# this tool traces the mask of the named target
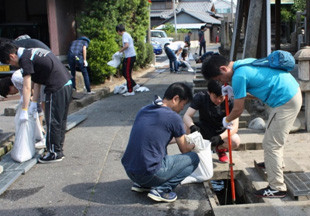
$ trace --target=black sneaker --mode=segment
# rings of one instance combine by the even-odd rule
[[[132,192],[133,191],[141,193],[144,192],[148,192],[152,189],[151,188],[143,187],[136,183],[135,182],[131,188]]]
[[[259,163],[257,163],[257,167],[262,168],[260,169],[265,169],[265,163],[263,162]]]
[[[148,194],[147,196],[156,201],[161,202],[159,201],[170,202],[174,202],[177,198],[177,197],[176,193],[172,191],[168,192],[164,192],[154,189],[152,189]]]
[[[62,161],[64,157],[63,153],[59,152],[60,153],[52,152],[54,153],[49,152],[44,156],[43,156],[37,160],[41,163],[52,163]]]
[[[288,191],[280,191],[271,189],[269,186],[267,187],[257,191],[254,193],[257,197],[274,198],[282,198],[286,196],[287,192]]]

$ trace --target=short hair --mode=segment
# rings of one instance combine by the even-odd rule
[[[201,30],[205,28],[205,25],[202,25],[200,29],[201,29]]]
[[[189,31],[188,30],[188,34],[193,32]]]
[[[17,53],[18,47],[14,44],[10,42],[4,42],[6,43],[1,43],[0,46],[0,62],[2,62],[4,64],[8,64],[8,63],[10,59],[10,54],[12,54]]]
[[[210,93],[214,93],[217,96],[222,96],[222,86],[221,82],[214,80],[212,80],[212,79],[208,81],[208,85],[207,86],[208,90]]]
[[[178,95],[181,100],[187,100],[188,102],[192,100],[193,97],[191,88],[186,84],[182,82],[174,82],[176,83],[172,83],[167,89],[164,94],[164,99],[170,100],[173,99],[174,96]]]
[[[0,79],[0,95],[6,98],[10,90],[10,86],[13,86],[13,84],[11,80],[11,77],[7,77]]]
[[[125,30],[125,28],[123,24],[120,24],[116,26],[116,31],[119,32],[117,31],[124,32]]]
[[[230,63],[229,62],[224,56],[220,55],[211,55],[210,57],[204,60],[202,66],[201,71],[205,79],[211,79],[217,76],[221,75],[220,67],[222,66],[226,66]]]

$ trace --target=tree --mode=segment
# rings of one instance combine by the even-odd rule
[[[147,57],[143,51],[149,49],[149,46],[145,46],[145,40],[147,29],[149,25],[148,9],[149,3],[144,0],[106,0],[102,1],[96,0],[84,0],[85,10],[80,13],[77,20],[78,26],[78,33],[87,36],[92,40],[88,49],[89,63],[92,74],[92,77],[95,82],[103,82],[108,77],[117,73],[117,70],[107,65],[107,62],[111,60],[113,54],[118,51],[121,45],[121,37],[116,33],[115,26],[121,23],[125,25],[126,31],[130,33],[133,38],[135,45],[144,46],[142,49],[136,49],[137,53],[137,62],[136,66],[141,67],[145,66],[150,58]]]

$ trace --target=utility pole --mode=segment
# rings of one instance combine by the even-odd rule
[[[177,38],[177,26],[176,15],[175,4],[175,0],[171,0],[173,1],[173,10],[174,16],[175,30],[175,38]]]

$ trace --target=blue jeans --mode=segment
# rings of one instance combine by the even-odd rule
[[[179,71],[178,70],[178,63],[174,52],[168,47],[166,47],[165,50],[167,56],[169,60],[170,72],[176,71],[175,72]]]
[[[90,85],[89,77],[87,69],[84,65],[84,63],[83,59],[77,60],[76,61],[75,56],[71,55],[68,55],[68,61],[72,77],[72,86],[75,90],[76,88],[75,76],[76,72],[76,67],[77,65],[80,69],[82,73],[84,80],[84,82],[87,92],[91,92]]]
[[[189,153],[174,155],[168,155],[164,157],[162,161],[162,165],[160,169],[152,175],[139,175],[127,172],[128,177],[134,182],[144,187],[149,187],[166,192],[172,191],[179,183],[193,172],[197,167],[199,163],[199,159],[198,155],[194,152],[187,152]]]

